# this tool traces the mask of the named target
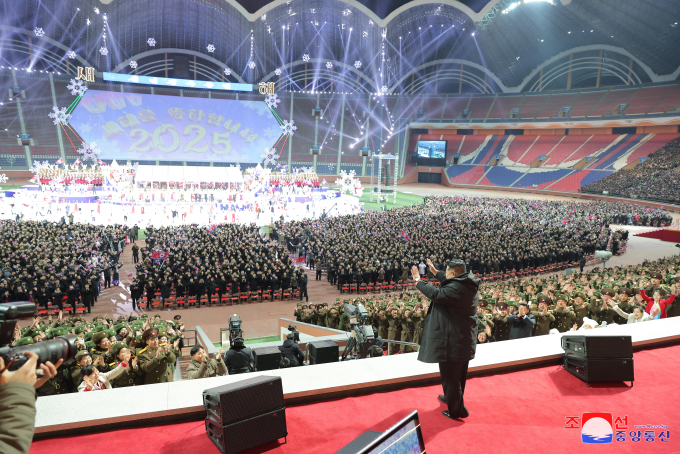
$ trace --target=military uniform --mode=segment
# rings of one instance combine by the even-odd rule
[[[144,384],[173,382],[172,370],[171,366],[176,362],[176,356],[171,349],[167,354],[164,349],[160,347],[153,349],[148,348],[137,356],[139,365],[138,366],[144,373]],[[143,335],[142,337],[145,342],[150,336],[158,336],[158,328],[150,328]],[[160,349],[160,354],[157,353]]]
[[[541,310],[537,310],[530,313],[535,317],[536,321],[533,330],[533,336],[538,336],[545,335],[549,334],[551,328],[551,324],[555,321],[555,318],[552,311],[548,311],[544,314]]]

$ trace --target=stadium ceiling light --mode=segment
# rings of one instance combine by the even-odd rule
[[[571,31],[569,31],[568,34],[571,34]]]

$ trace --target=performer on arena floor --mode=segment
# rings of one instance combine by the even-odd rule
[[[421,281],[420,272],[416,266],[412,266],[412,276],[418,290],[433,302],[426,318],[418,360],[427,363],[439,363],[444,395],[438,395],[439,400],[449,408],[441,414],[451,419],[462,419],[470,415],[464,404],[464,394],[469,360],[474,358],[476,349],[478,292],[480,280],[475,278],[471,272],[466,272],[465,261],[454,259],[447,264],[446,272],[436,270],[432,262],[428,259],[427,264],[431,272],[441,284],[440,289]]]

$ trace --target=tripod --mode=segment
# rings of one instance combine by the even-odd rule
[[[350,337],[350,338],[346,345],[341,358],[341,361],[345,361],[349,359],[357,359],[358,357],[356,337]]]

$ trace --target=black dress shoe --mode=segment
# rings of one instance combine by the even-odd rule
[[[440,402],[441,403],[446,405],[447,404],[445,396],[446,395],[441,395],[438,395],[438,399]]]
[[[443,411],[442,414],[446,417],[450,419],[456,420],[461,419],[467,418],[469,415],[469,414],[465,408],[464,410],[464,414],[457,416],[454,417],[449,414],[448,410]]]

